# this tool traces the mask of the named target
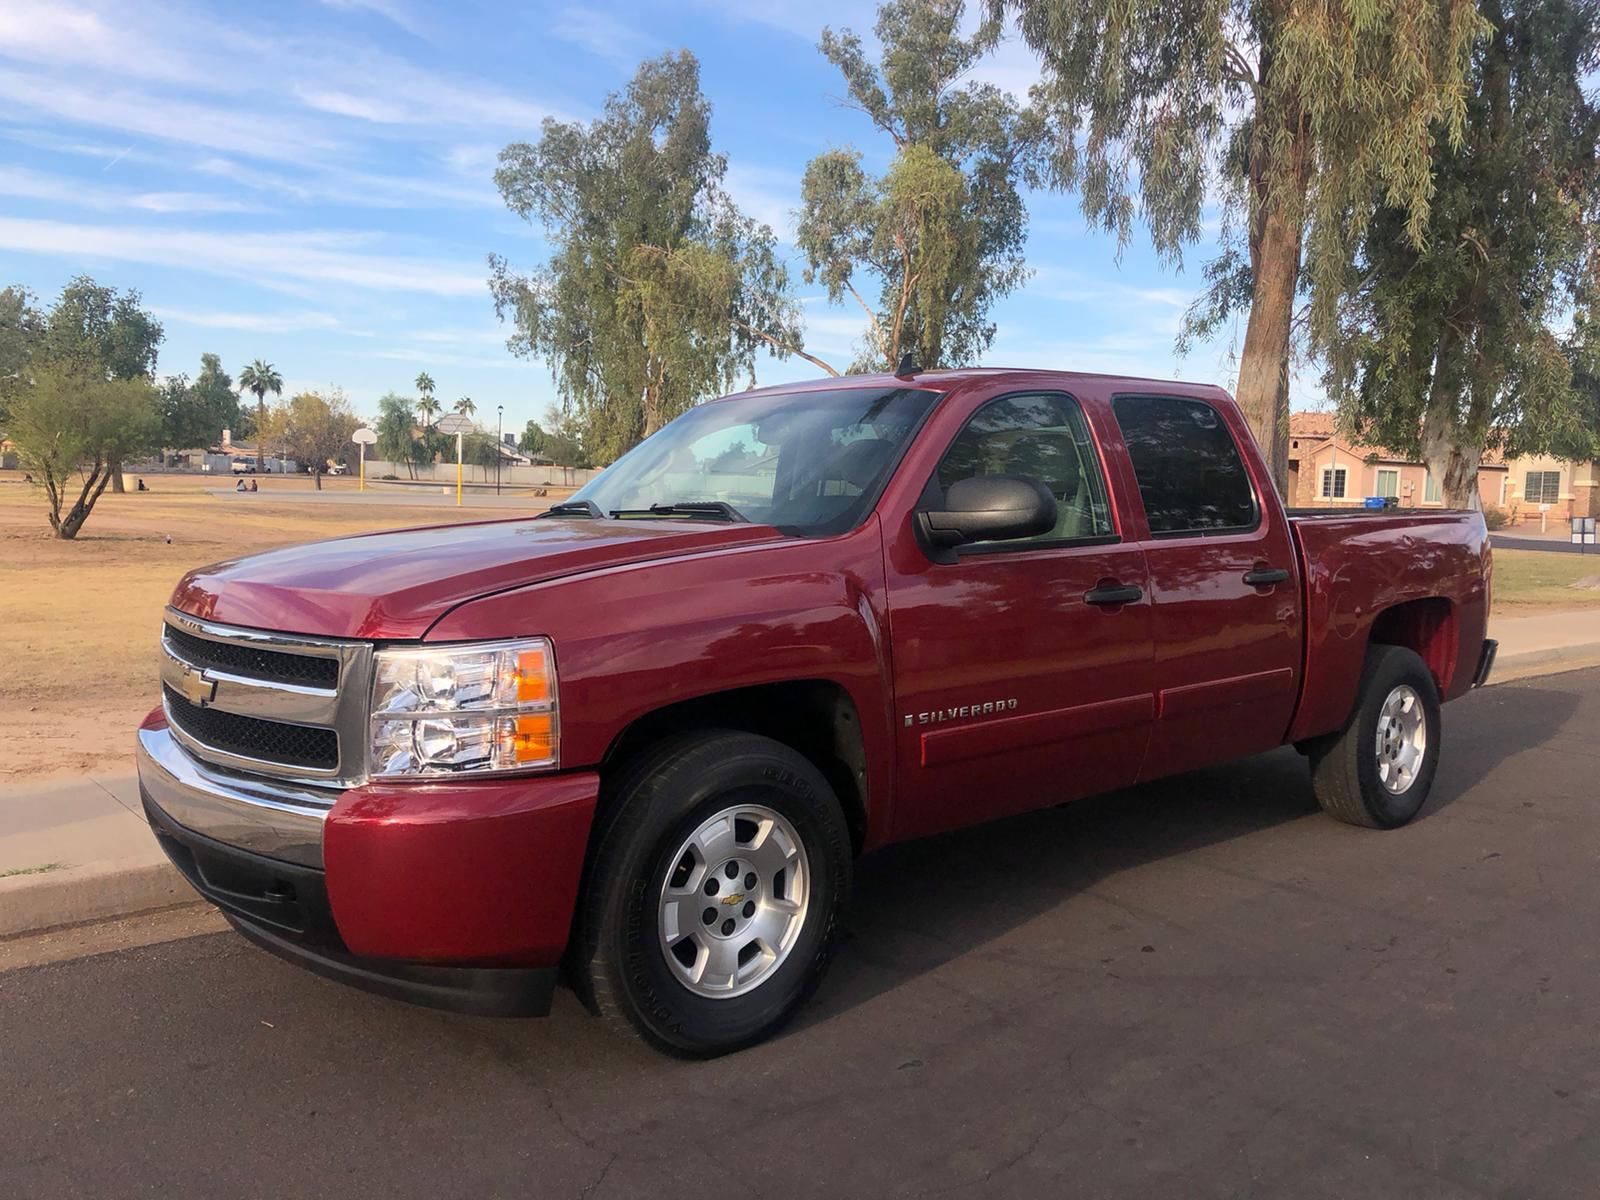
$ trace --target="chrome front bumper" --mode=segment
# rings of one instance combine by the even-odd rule
[[[168,727],[141,730],[138,735],[137,769],[141,786],[148,799],[176,823],[209,839],[282,861],[318,869],[323,868],[323,826],[338,792],[216,770],[197,761],[180,746]]]

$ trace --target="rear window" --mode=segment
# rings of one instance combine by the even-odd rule
[[[1237,445],[1217,409],[1202,401],[1177,397],[1133,396],[1116,398],[1114,411],[1130,455],[1151,532],[1155,538],[1250,530],[1259,523],[1254,491]]]

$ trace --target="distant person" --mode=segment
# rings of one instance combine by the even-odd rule
[[[236,481],[236,491],[241,493],[247,490],[245,481],[242,478]]]
[[[248,490],[253,493],[259,491],[258,483],[255,479],[251,479],[250,481]]]
[[[136,490],[139,492],[148,492],[149,490],[143,479],[139,478],[136,482]]]

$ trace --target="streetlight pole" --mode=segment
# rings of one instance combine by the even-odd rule
[[[499,496],[501,491],[501,459],[503,452],[503,405],[497,405],[497,446],[496,469],[496,495]]]

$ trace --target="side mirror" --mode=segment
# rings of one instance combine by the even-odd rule
[[[1052,530],[1057,522],[1057,501],[1047,488],[1036,479],[1019,476],[992,475],[971,477],[950,485],[942,509],[925,510],[918,515],[922,533],[929,546],[937,550],[949,550],[970,542],[1006,540],[1034,537]]]

